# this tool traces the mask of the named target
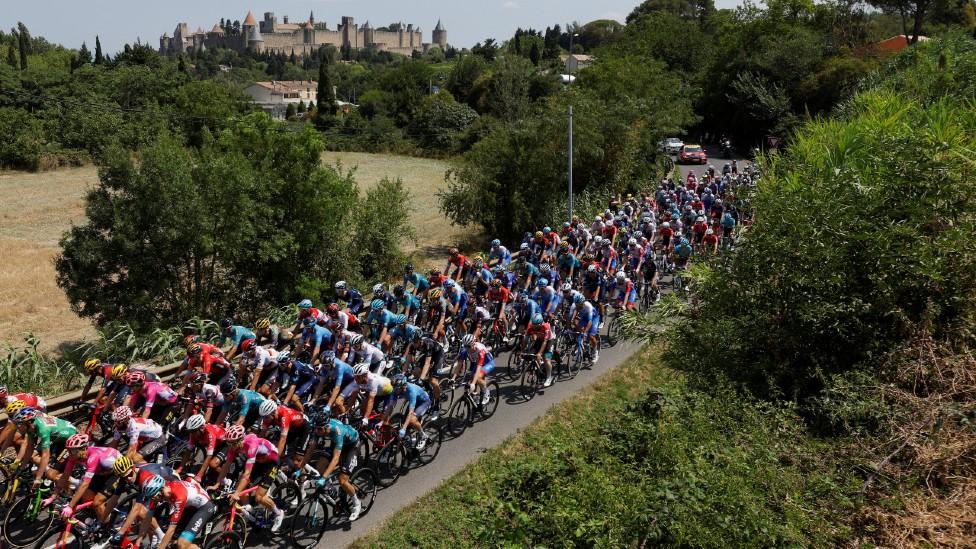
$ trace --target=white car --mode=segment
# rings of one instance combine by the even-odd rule
[[[673,138],[668,138],[661,142],[661,150],[669,154],[677,154],[683,149],[684,143],[680,139],[672,137]]]

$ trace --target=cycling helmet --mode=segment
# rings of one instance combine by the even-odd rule
[[[370,371],[370,367],[369,363],[362,362],[357,364],[356,364],[353,370],[354,376],[363,376],[367,375]]]
[[[628,240],[628,245],[630,246],[634,246],[637,244],[637,240],[633,237]]]
[[[452,279],[447,279],[444,283],[445,288],[452,288],[456,286],[456,282]]]
[[[597,267],[595,264],[591,264],[587,267],[587,271],[593,273],[594,273],[597,271]]]
[[[8,394],[8,390],[6,386],[0,385],[0,399],[5,399]]]
[[[252,349],[257,347],[254,344],[255,339],[246,339],[241,342],[240,347],[242,352],[247,352]]]
[[[112,368],[111,375],[112,378],[118,380],[123,380],[127,375],[129,370],[127,365],[123,363],[119,363]]]
[[[11,402],[6,405],[4,411],[8,417],[12,417],[15,414],[21,410],[26,407],[26,402],[18,399]]]
[[[496,248],[502,245],[499,239],[495,239],[491,241],[490,245],[492,248]]]
[[[473,264],[476,269],[478,269],[482,268],[484,264],[484,260],[480,257],[476,257],[473,261]]]
[[[441,298],[442,296],[442,290],[436,288],[431,290],[428,293],[428,298],[431,300],[436,300]]]
[[[225,318],[220,321],[220,327],[225,330],[233,326],[233,320],[229,318]]]
[[[662,223],[662,227],[665,228],[670,228],[670,223],[666,221]]]
[[[534,238],[538,239],[544,237],[544,235],[542,231],[536,231],[534,235]]]
[[[561,286],[561,290],[564,292],[568,292],[572,290],[572,286],[570,282],[566,282]]]
[[[84,369],[89,373],[93,373],[97,370],[101,363],[99,359],[93,358],[89,358],[84,364]]]
[[[126,385],[130,386],[142,384],[146,381],[146,376],[144,372],[140,371],[130,371],[126,376]]]
[[[356,335],[351,339],[350,344],[354,347],[358,347],[364,344],[365,342],[365,337],[362,335]]]
[[[384,292],[384,286],[382,283],[378,283],[373,286],[372,290],[374,294],[378,294]]]
[[[123,477],[128,475],[131,471],[134,465],[132,460],[127,455],[123,455],[117,458],[112,468],[116,476]]]
[[[536,284],[539,287],[544,287],[548,286],[549,282],[548,279],[544,278],[539,278]]]
[[[462,337],[461,342],[463,346],[470,346],[474,344],[475,342],[475,336],[472,334],[467,334]]]
[[[28,422],[32,420],[37,416],[38,412],[34,408],[30,407],[25,407],[20,410],[14,415],[10,419],[16,424],[22,424]]]
[[[403,296],[405,292],[405,288],[403,285],[399,284],[394,286],[393,291],[394,295],[398,296],[399,297]]]
[[[194,343],[188,347],[187,352],[188,355],[193,356],[202,353],[203,348],[200,343]]]
[[[413,272],[414,271],[414,267],[411,263],[407,263],[404,267],[404,272],[409,274]]]
[[[618,282],[624,282],[626,279],[626,275],[625,273],[621,271],[616,274],[616,278]]]
[[[65,447],[70,450],[74,449],[78,449],[85,448],[89,445],[90,439],[89,435],[82,433],[77,433],[77,434],[70,436],[65,443]]]
[[[334,364],[336,359],[335,352],[332,350],[327,350],[322,352],[320,358],[321,362],[330,366]],[[280,363],[280,356],[279,361]]]
[[[258,408],[259,416],[264,417],[271,416],[277,411],[278,407],[277,403],[271,400],[264,400]]]
[[[501,280],[497,278],[493,278],[489,283],[491,287],[495,287],[496,288],[501,286]]]
[[[266,329],[270,328],[271,322],[269,318],[262,318],[256,322],[255,327],[257,329]]]
[[[232,376],[222,382],[219,387],[220,391],[225,395],[232,393],[238,389],[238,384],[236,379]]]
[[[343,290],[347,289],[347,283],[344,281],[337,281],[334,286],[336,290]]]
[[[303,326],[308,327],[312,326],[316,324],[316,319],[310,316],[309,317],[305,317],[302,322]]]
[[[326,310],[329,315],[333,316],[337,315],[339,311],[339,307],[337,303],[333,302],[328,305]]]
[[[573,299],[574,303],[579,304],[585,301],[585,297],[581,294],[577,294],[579,295],[575,295]]]
[[[547,226],[542,229],[543,234],[544,233],[547,234],[551,232],[553,232],[552,231],[551,227]]]
[[[712,235],[714,234],[714,230],[712,229],[707,229],[706,231],[706,235]]]
[[[196,372],[191,375],[189,380],[191,385],[197,385],[204,384],[208,381],[209,377],[207,373],[201,372]]]
[[[551,265],[547,263],[542,263],[539,267],[540,271],[543,273],[547,273],[551,272]]]
[[[460,251],[456,248],[450,248],[449,250],[449,254],[453,257],[459,255]]]
[[[392,385],[395,390],[404,387],[407,383],[407,379],[404,374],[400,373],[395,375],[392,379]]]
[[[132,417],[132,410],[127,406],[120,406],[113,412],[112,417],[114,422],[119,423],[128,422]]]
[[[378,311],[384,309],[385,305],[385,301],[381,299],[376,299],[371,302],[371,309],[375,311]]]
[[[143,498],[152,499],[160,493],[165,485],[165,481],[161,475],[155,475],[147,480],[142,489]]]
[[[567,221],[565,222],[563,222],[562,226],[565,230],[566,229],[571,227],[571,223]]]
[[[195,431],[203,427],[206,422],[204,416],[200,414],[194,414],[188,418],[185,424],[185,429],[188,431]]]
[[[407,316],[404,314],[399,314],[394,318],[394,322],[398,325],[405,324],[407,321]]]
[[[225,431],[224,439],[229,443],[238,443],[243,440],[246,433],[244,427],[239,425],[233,425]]]
[[[543,316],[539,313],[537,313],[532,316],[531,321],[532,325],[540,325],[544,322]]]
[[[200,342],[200,336],[194,334],[192,335],[187,335],[183,340],[183,346],[188,347],[194,343]]]
[[[528,296],[524,293],[520,293],[517,298],[520,303],[523,303],[527,301],[528,300]]]
[[[520,244],[520,250],[528,250],[529,248],[529,244],[524,242]]]

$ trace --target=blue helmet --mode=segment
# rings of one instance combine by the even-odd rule
[[[330,365],[334,364],[336,357],[334,350],[327,350],[322,352],[320,356],[321,362]]]
[[[298,307],[301,309],[306,310],[312,308],[312,301],[309,299],[303,299],[298,303]]]
[[[574,303],[579,304],[585,301],[585,297],[581,294],[576,294],[578,295],[574,295],[573,299]]]
[[[539,313],[537,313],[532,316],[531,321],[532,325],[538,325],[542,324],[544,320],[542,315]]]
[[[398,389],[404,387],[407,383],[407,379],[405,375],[401,373],[394,376],[392,380],[392,385],[394,389]]]
[[[384,300],[380,299],[374,299],[371,303],[371,309],[375,311],[381,310],[385,308],[385,304]]]
[[[316,319],[310,316],[303,319],[303,325],[307,327],[309,327],[315,324],[316,323]]]
[[[26,423],[33,420],[38,414],[37,410],[31,407],[24,407],[17,412],[11,419],[15,424],[21,424]]]
[[[399,325],[400,324],[405,324],[407,321],[407,316],[404,314],[398,314],[394,319],[395,323]]]
[[[543,287],[548,286],[549,282],[548,279],[544,278],[540,278],[537,282],[537,286],[539,287]]]
[[[453,279],[449,279],[444,282],[444,287],[449,288],[453,288],[456,284],[456,283]]]
[[[165,481],[161,475],[153,475],[144,485],[142,491],[144,497],[148,499],[157,496],[165,485]]]
[[[501,243],[499,239],[495,239],[491,241],[491,247],[494,248],[498,247],[502,244]]]

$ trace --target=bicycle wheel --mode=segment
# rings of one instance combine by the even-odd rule
[[[378,475],[378,481],[381,487],[388,487],[395,483],[406,467],[407,460],[405,451],[402,445],[397,441],[391,441],[379,452],[376,462],[376,467]]]
[[[244,541],[237,532],[220,532],[210,536],[204,546],[205,549],[244,549]]]
[[[8,544],[16,548],[29,546],[34,543],[50,530],[54,522],[56,515],[52,507],[44,508],[40,507],[40,500],[34,495],[26,495],[16,501],[7,511],[3,525],[3,534]]]
[[[541,385],[541,382],[539,378],[539,369],[537,365],[533,363],[528,365],[524,370],[521,380],[521,386],[519,392],[521,398],[525,401],[531,400],[537,393]]]
[[[275,485],[273,499],[278,507],[285,512],[285,518],[288,519],[294,516],[295,511],[302,500],[302,493],[298,484],[292,481]]]
[[[308,498],[300,504],[290,524],[289,531],[289,539],[295,547],[304,548],[312,547],[318,544],[322,537],[328,524],[329,516],[329,509],[325,500],[317,495]]]
[[[563,358],[566,371],[569,379],[575,378],[579,374],[581,365],[577,360],[576,362],[574,354],[571,349],[565,353],[564,358]]]
[[[433,381],[439,384],[440,390],[440,400],[438,403],[438,412],[440,416],[446,416],[450,410],[453,404],[455,396],[454,392],[455,386],[453,381],[449,378],[445,378]]]
[[[357,495],[361,502],[362,506],[360,516],[367,514],[371,508],[374,502],[377,490],[378,478],[375,472],[369,468],[363,468],[356,471],[350,478],[350,482],[355,486]]]
[[[513,351],[509,356],[507,366],[506,378],[511,381],[516,381],[520,379],[525,368],[525,362],[520,352]]]
[[[472,413],[472,405],[470,400],[465,396],[456,400],[454,404],[449,412],[446,424],[446,433],[451,439],[456,438],[462,435],[471,421]]]
[[[82,537],[76,535],[72,532],[65,533],[63,525],[59,523],[57,528],[43,533],[40,538],[33,546],[34,549],[85,549],[87,545]]]
[[[479,421],[486,420],[493,416],[498,407],[500,396],[500,387],[497,381],[491,380],[487,382],[487,387],[489,391],[489,401],[484,404],[479,404],[478,411]]]
[[[214,536],[218,536],[228,534],[235,534],[242,544],[247,541],[247,526],[245,518],[239,514],[234,518],[233,528],[228,528],[227,525],[230,520],[230,512],[224,512],[219,515],[209,524],[207,539],[209,540]]]
[[[614,347],[619,341],[620,324],[619,313],[614,315],[609,324],[606,337],[607,347]]]
[[[439,452],[443,438],[441,426],[428,421],[424,426],[423,431],[427,436],[427,441],[422,450],[416,450],[416,459],[420,465],[427,465],[433,461]]]

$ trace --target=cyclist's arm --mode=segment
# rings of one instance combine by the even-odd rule
[[[35,473],[35,484],[42,482],[43,477],[47,470],[49,465],[51,455],[50,448],[46,448],[41,451],[40,461],[36,472]],[[23,462],[23,450],[21,454],[18,458]]]
[[[89,378],[84,388],[83,389],[81,397],[81,401],[87,401],[88,392],[89,392],[97,376],[93,374]]]

